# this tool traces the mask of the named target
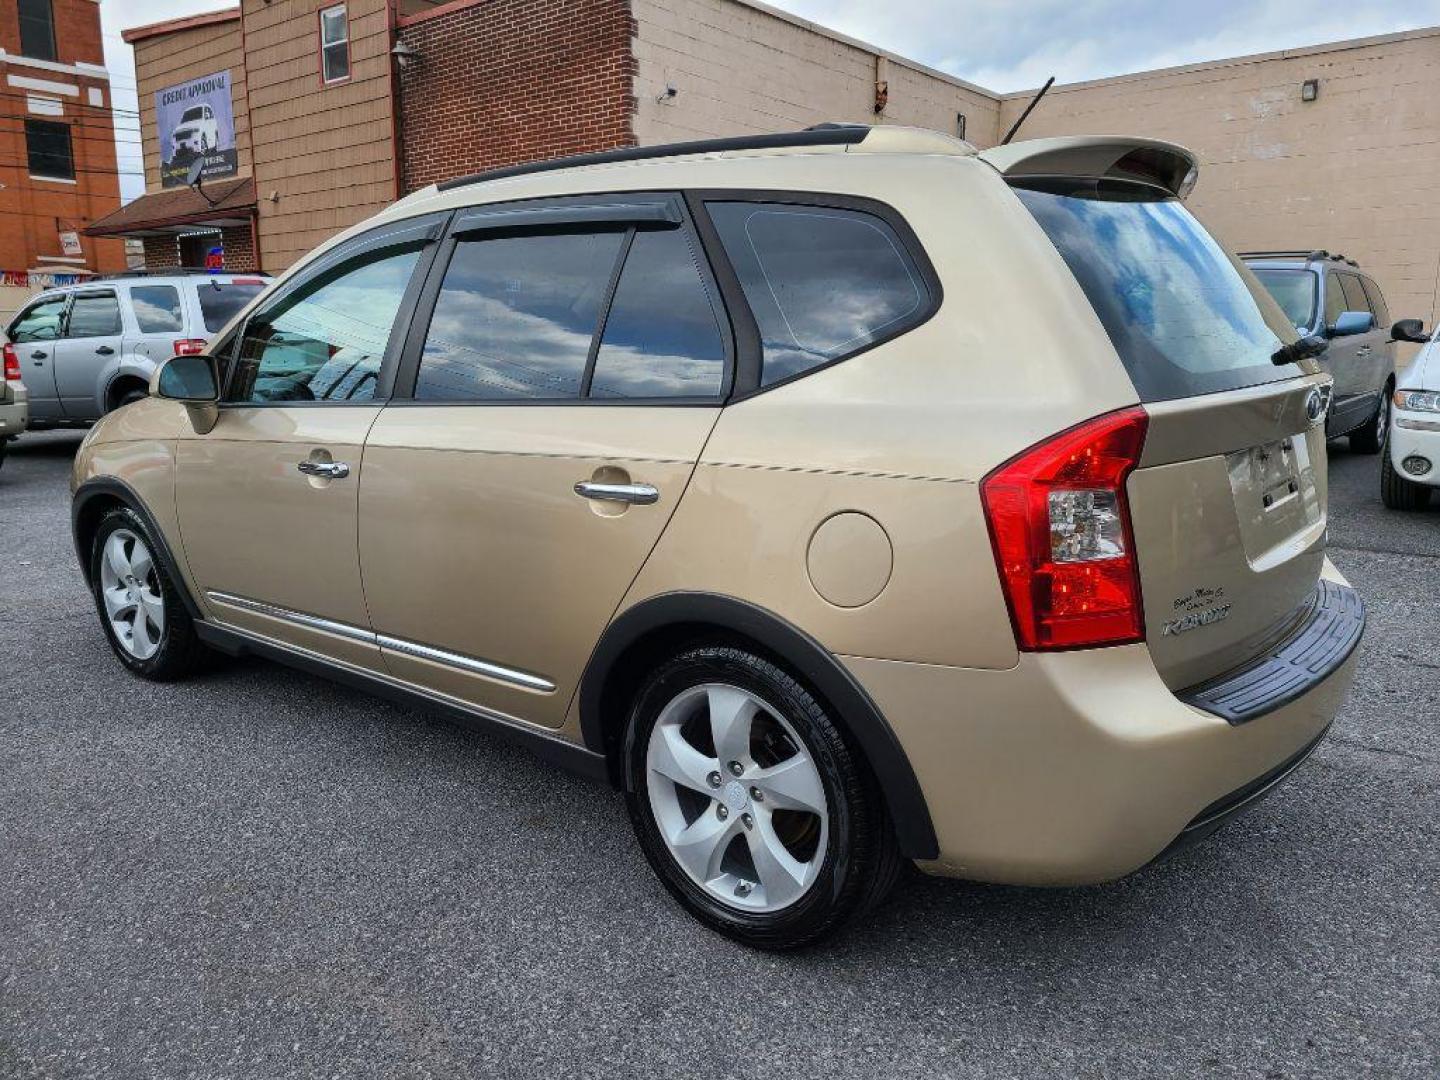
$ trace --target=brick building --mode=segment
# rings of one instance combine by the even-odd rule
[[[982,148],[997,143],[1032,95],[1000,95],[752,0],[245,0],[229,11],[127,31],[135,48],[147,158],[147,196],[91,230],[93,234],[143,236],[152,266],[188,261],[185,245],[221,247],[232,269],[282,269],[315,244],[407,192],[446,177],[540,158],[619,146],[792,129],[827,120],[919,125],[963,136]],[[1055,87],[1027,123],[1025,135],[1127,133],[1173,139],[1193,148],[1205,166],[1192,204],[1233,247],[1328,247],[1356,256],[1382,280],[1394,309],[1429,318],[1435,303],[1440,218],[1429,197],[1440,152],[1440,28]],[[162,183],[155,96],[184,82],[228,71],[237,167],[224,180],[203,181],[204,194]]]
[[[85,227],[119,206],[120,200],[109,78],[104,66],[98,2],[94,0],[0,0],[0,266],[7,294],[27,295],[30,275],[48,281],[54,274],[81,274],[124,269],[125,257],[121,242],[83,236]],[[12,305],[0,296],[0,312]]]

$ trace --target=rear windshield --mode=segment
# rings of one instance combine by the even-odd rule
[[[217,282],[208,282],[197,285],[197,289],[206,329],[213,334],[219,330],[252,299],[264,289],[264,284],[225,284]]]
[[[1294,333],[1283,325],[1271,327],[1257,298],[1228,256],[1179,201],[1146,185],[1107,179],[1034,178],[1015,190],[1060,253],[1099,316],[1143,401],[1161,401],[1227,390],[1296,376],[1295,365],[1274,366],[1270,356]]]
[[[1313,271],[1277,269],[1253,268],[1255,275],[1277,302],[1291,323],[1300,331],[1308,332],[1315,322],[1317,294],[1317,276]]]

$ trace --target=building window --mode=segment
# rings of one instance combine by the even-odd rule
[[[19,0],[18,6],[21,54],[26,57],[49,61],[57,60],[55,43],[51,0]]]
[[[26,119],[25,124],[28,158],[28,170],[30,175],[37,178],[71,180],[75,178],[70,129],[66,124]]]
[[[322,80],[327,84],[347,80],[350,75],[350,66],[347,11],[345,5],[341,4],[323,10],[319,13]]]

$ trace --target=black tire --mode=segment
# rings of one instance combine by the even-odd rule
[[[1388,383],[1381,394],[1376,413],[1369,418],[1364,425],[1349,434],[1348,440],[1352,453],[1373,455],[1379,452],[1387,440],[1392,394]]]
[[[736,647],[706,646],[691,649],[659,666],[646,680],[633,701],[623,744],[626,799],[632,823],[646,858],[671,894],[703,924],[745,945],[766,950],[788,950],[810,945],[840,930],[878,905],[893,885],[903,864],[884,802],[871,774],[823,705],[804,686],[777,665]],[[800,736],[821,777],[828,806],[828,838],[824,858],[813,884],[791,905],[773,913],[746,912],[723,902],[694,882],[673,857],[655,819],[647,786],[646,757],[650,734],[666,704],[686,690],[709,682],[736,686],[770,703]]]
[[[8,453],[9,439],[5,438],[6,439],[0,439],[0,466],[3,466],[4,461]]]
[[[151,588],[159,592],[163,605],[165,624],[159,638],[159,647],[152,656],[142,659],[132,655],[118,637],[107,612],[103,596],[101,563],[108,539],[118,530],[125,529],[143,539],[151,552],[159,552],[156,540],[142,518],[128,507],[118,507],[105,514],[96,530],[90,553],[92,594],[104,633],[115,654],[130,671],[143,678],[162,682],[182,679],[197,670],[207,658],[208,651],[195,632],[194,624],[176,583],[170,578],[158,556],[152,559]]]
[[[1384,505],[1390,509],[1410,512],[1424,510],[1429,504],[1431,493],[1430,486],[1413,482],[1399,474],[1394,468],[1388,438],[1383,449],[1381,464],[1381,494]]]
[[[117,397],[114,408],[117,409],[148,397],[148,390],[144,388],[136,386],[128,389],[124,391]]]

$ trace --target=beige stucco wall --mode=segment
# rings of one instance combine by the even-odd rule
[[[955,134],[957,113],[967,114],[967,138],[983,147],[994,143],[1000,101],[988,92],[752,0],[633,0],[632,9],[636,23],[635,136],[644,145],[699,138],[792,130],[825,121],[913,124]],[[878,58],[880,77],[889,83],[888,106],[880,117],[874,113]],[[678,90],[673,99],[658,101],[668,83]]]
[[[1234,249],[1323,248],[1353,256],[1380,281],[1394,316],[1417,316],[1433,325],[1440,239],[1440,202],[1434,197],[1440,168],[1440,28],[1052,88],[1026,124],[1021,138],[1071,134],[1135,134],[1177,141],[1198,153],[1202,177],[1189,205]],[[1003,101],[1002,130],[1015,120],[1031,95],[1011,95]],[[1301,102],[1302,82],[1319,79],[1319,98],[1310,104]]]

